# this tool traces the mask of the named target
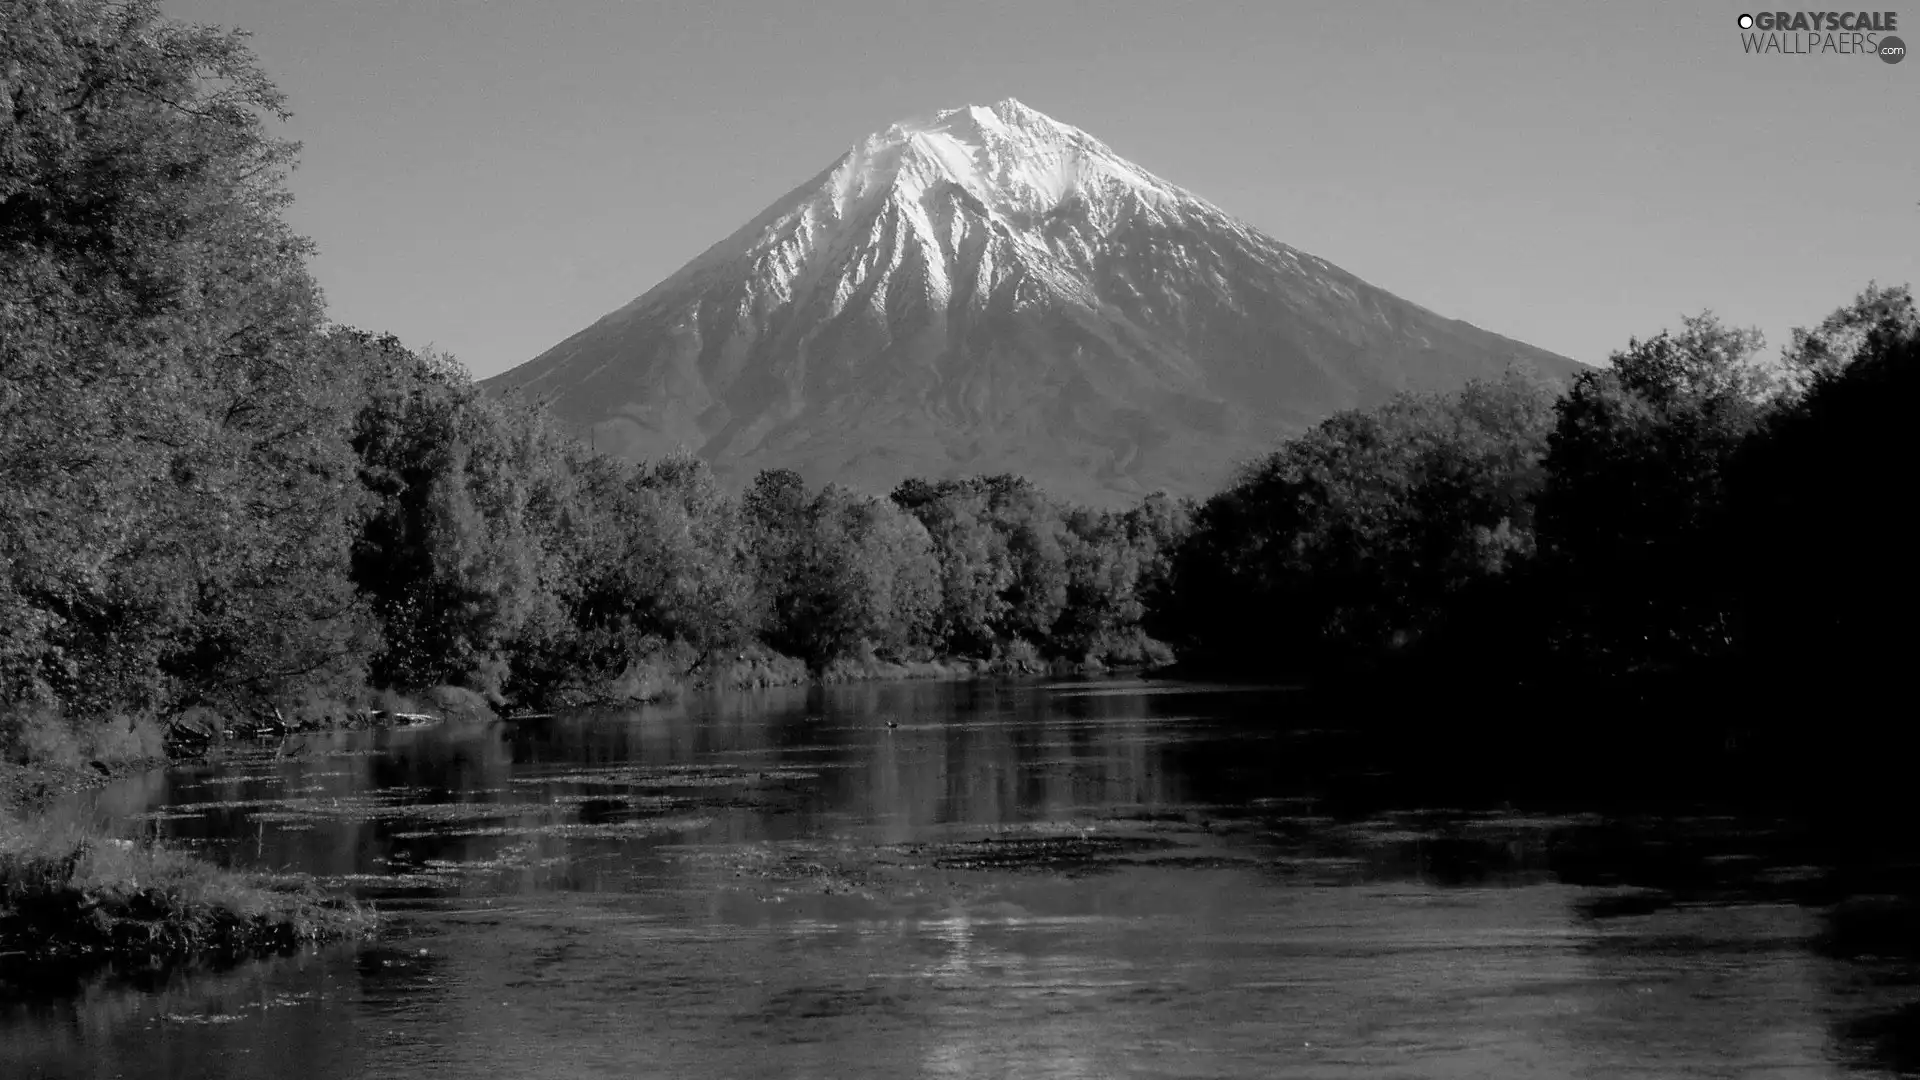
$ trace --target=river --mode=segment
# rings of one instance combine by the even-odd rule
[[[1447,789],[1422,766],[1336,732],[1289,690],[1117,681],[868,685],[765,692],[528,723],[314,735],[224,761],[135,777],[62,809],[127,821],[238,866],[316,877],[373,901],[391,919],[379,941],[142,980],[101,979],[0,1002],[0,1077],[170,1077],[1862,1077],[1920,1070],[1912,925],[1873,906],[1794,819],[1701,805]]]

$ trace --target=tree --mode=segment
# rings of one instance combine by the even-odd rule
[[[1751,359],[1763,343],[1757,331],[1728,328],[1708,313],[1685,320],[1682,331],[1631,342],[1604,370],[1583,373],[1557,407],[1538,515],[1541,544],[1554,574],[1552,587],[1568,599],[1559,619],[1566,646],[1590,660],[1624,667],[1671,663],[1726,652],[1735,640],[1728,598],[1732,561],[1722,543],[1726,468],[1741,445],[1766,417],[1779,383]]]
[[[1725,545],[1736,553],[1737,586],[1732,595],[1749,657],[1776,681],[1782,672],[1818,673],[1824,693],[1851,687],[1884,687],[1908,660],[1911,614],[1917,603],[1905,493],[1920,463],[1909,427],[1920,402],[1920,324],[1909,288],[1868,289],[1812,331],[1797,330],[1787,360],[1799,375],[1792,395],[1745,442],[1728,469]]]
[[[900,658],[931,640],[939,596],[939,568],[927,533],[916,519],[890,503],[829,484],[808,507],[805,533],[797,546],[793,593],[777,642],[817,668],[868,649],[885,657]]]
[[[1849,304],[1834,311],[1814,329],[1796,328],[1782,358],[1789,398],[1796,398],[1810,392],[1819,382],[1836,380],[1862,355],[1884,356],[1899,341],[1920,331],[1920,318],[1909,286],[1881,287],[1872,282]]]
[[[1340,413],[1243,470],[1236,482],[1200,506],[1165,573],[1171,586],[1148,586],[1160,597],[1148,625],[1204,658],[1238,666],[1314,668],[1342,657],[1403,648],[1445,623],[1459,594],[1504,573],[1530,550],[1529,506],[1550,417],[1551,388],[1515,370],[1496,380],[1471,384],[1456,396],[1403,395],[1374,410]]]
[[[1188,530],[1189,508],[1160,492],[1123,513],[1076,508],[1065,516],[1062,543],[1066,554],[1067,586],[1064,607],[1053,627],[1049,649],[1067,657],[1117,663],[1140,663],[1166,652],[1146,635],[1144,624],[1151,604],[1165,604],[1172,555]]]
[[[785,642],[785,628],[795,625],[796,608],[801,593],[811,497],[801,476],[790,469],[761,471],[751,483],[742,500],[743,526],[754,569],[754,622],[756,631],[780,648],[793,647]]]
[[[907,480],[891,495],[894,503],[917,517],[933,540],[942,573],[942,609],[936,623],[945,650],[958,655],[982,655],[1017,641],[1046,645],[1068,601],[1068,558],[1064,543],[1066,528],[1059,509],[1027,480],[1007,474],[937,482]]]
[[[241,34],[168,23],[152,0],[20,0],[9,5],[0,45],[0,95],[9,113],[0,130],[0,506],[1,602],[11,627],[0,642],[0,695],[54,697],[84,712],[158,705],[208,691],[254,692],[352,667],[363,625],[342,572],[349,538],[341,502],[351,498],[351,461],[339,436],[351,412],[315,339],[320,298],[303,264],[308,247],[281,219],[295,146],[267,136],[263,117],[285,117],[281,97],[255,65]]]
[[[417,688],[449,683],[499,697],[509,682],[513,658],[560,633],[566,575],[560,551],[572,499],[565,442],[533,411],[518,403],[486,399],[451,357],[411,353],[394,341],[341,331],[338,345],[353,354],[362,377],[362,400],[352,444],[369,504],[354,554],[353,581],[380,617],[386,645],[373,659],[373,676],[382,684]]]
[[[1004,536],[995,528],[989,497],[974,486],[952,481],[936,486],[910,480],[894,492],[893,501],[916,517],[930,537],[940,569],[940,606],[934,618],[934,636],[941,650],[952,655],[986,655],[1000,637],[1011,605],[1005,595],[1015,583],[1015,570]]]
[[[656,581],[652,603],[663,636],[684,641],[701,651],[735,648],[753,632],[753,559],[744,534],[739,503],[723,491],[704,462],[683,451],[641,467],[635,481],[644,494],[642,519],[660,556],[664,576]]]

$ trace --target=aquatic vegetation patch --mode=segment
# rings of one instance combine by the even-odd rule
[[[280,809],[262,811],[252,815],[253,820],[270,822],[331,821],[367,822],[371,821],[460,822],[552,813],[553,805],[545,803],[496,803],[474,802],[442,803],[394,803],[376,799],[342,798],[323,800],[286,800]]]
[[[1140,835],[1104,835],[1088,832],[1075,835],[1038,836],[1005,836],[953,843],[903,845],[895,849],[902,855],[940,869],[961,870],[1037,870],[1090,869],[1106,866],[1127,856],[1169,848],[1178,843],[1165,838]]]
[[[569,855],[534,857],[529,846],[523,844],[510,849],[491,859],[455,860],[428,859],[421,864],[423,871],[446,875],[488,874],[564,865],[574,861]]]
[[[1105,823],[1095,820],[1077,820],[1067,819],[995,824],[970,827],[966,832],[978,834],[984,838],[1038,836],[1077,836],[1099,831],[1104,827],[1110,830],[1116,826],[1112,821]],[[1125,821],[1124,826],[1134,826],[1135,822]]]
[[[183,804],[168,812],[184,816],[201,815],[214,810],[248,810],[250,820],[275,824],[283,827],[328,822],[410,821],[465,821],[550,813],[554,807],[547,803],[429,802],[405,802],[414,792],[393,789],[379,794],[341,796],[238,800]]]
[[[547,856],[537,855],[532,844],[520,844],[504,849],[493,857],[463,860],[429,859],[410,865],[396,863],[390,871],[383,873],[355,873],[328,875],[315,879],[315,884],[331,890],[358,890],[379,895],[384,901],[405,893],[436,893],[455,888],[466,882],[495,875],[547,868],[579,862],[579,858],[571,853]]]
[[[1179,854],[1161,855],[1149,852],[1142,854],[1131,862],[1140,866],[1161,869],[1211,870],[1244,870],[1261,867],[1262,861],[1252,856],[1219,853],[1213,854]]]
[[[647,819],[613,823],[552,823],[539,825],[491,827],[399,832],[393,835],[398,839],[448,838],[465,837],[557,836],[585,839],[626,839],[697,830],[713,825],[713,819],[704,817]]]
[[[913,882],[898,880],[897,872],[904,868],[876,860],[874,849],[844,842],[788,841],[746,845],[690,846],[668,852],[669,857],[731,879],[727,887],[758,895],[762,901],[779,902],[801,895],[861,895],[872,899],[880,889],[896,896],[910,890]]]
[[[1366,859],[1348,856],[1322,855],[1292,855],[1269,859],[1267,865],[1274,868],[1310,873],[1319,873],[1331,871],[1359,873],[1369,865]]]
[[[262,798],[256,799],[222,800],[177,804],[171,808],[174,812],[192,812],[200,814],[218,810],[254,810],[281,806],[290,801],[284,798]]]
[[[203,1025],[233,1023],[245,1018],[239,1014],[222,1014],[190,1015],[173,1013],[164,1015],[163,1020],[171,1023]]]
[[[754,770],[731,766],[659,766],[649,767],[623,766],[617,767],[514,778],[511,783],[523,786],[540,786],[552,784],[571,784],[662,788],[717,787],[818,779],[820,774],[810,769],[770,769]]]
[[[688,807],[696,804],[695,800],[682,797],[659,795],[637,795],[608,792],[596,792],[583,794],[561,794],[552,796],[550,802],[557,806],[604,805],[617,805],[631,809],[664,810]]]
[[[208,786],[231,787],[252,783],[263,784],[279,783],[283,778],[279,771],[264,773],[227,772],[207,782]]]
[[[429,869],[412,872],[405,871],[385,874],[373,874],[359,873],[322,876],[314,879],[317,885],[330,889],[347,889],[355,887],[377,887],[383,889],[439,889],[447,887],[457,875],[451,871]]]
[[[271,1009],[292,1007],[309,1003],[317,996],[310,992],[292,993],[281,992],[265,999],[240,1005],[237,1012],[188,1013],[170,1012],[161,1015],[161,1020],[168,1023],[196,1025],[214,1025],[230,1023],[245,1019],[248,1011],[266,1011]]]
[[[0,965],[99,960],[164,961],[203,955],[229,956],[270,952],[369,932],[375,924],[372,914],[350,900],[323,895],[309,879],[278,880],[228,870],[170,846],[129,841],[70,826],[0,819]]]
[[[1561,829],[1594,827],[1604,823],[1605,817],[1596,813],[1572,814],[1557,816],[1527,816],[1503,812],[1492,812],[1477,815],[1460,823],[1460,827],[1466,830],[1491,830],[1521,832],[1547,832]]]
[[[1372,845],[1412,844],[1435,839],[1436,833],[1388,827],[1356,827],[1348,831],[1357,842]]]

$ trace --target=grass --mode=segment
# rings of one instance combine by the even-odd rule
[[[65,717],[58,709],[42,705],[0,709],[0,759],[17,765],[57,769],[80,769],[94,762],[115,766],[158,762],[165,756],[163,727],[150,713],[116,714],[96,723],[78,724]]]
[[[820,682],[831,683],[873,681],[967,679],[996,673],[990,661],[963,658],[904,661],[892,661],[870,656],[838,658],[828,663],[818,675]]]
[[[737,651],[717,652],[704,658],[680,643],[633,660],[620,676],[584,694],[584,700],[614,704],[666,702],[697,690],[718,689],[741,690],[824,683],[912,680],[961,680],[990,677],[1050,674],[1062,676],[1105,672],[1115,667],[1152,667],[1172,662],[1171,653],[1161,644],[1144,638],[1102,643],[1083,660],[1045,659],[1032,645],[1016,640],[991,658],[941,657],[908,660],[881,658],[868,649],[830,661],[820,669],[810,669],[804,662],[753,643]]]
[[[229,870],[164,845],[126,840],[75,825],[0,815],[0,967],[90,960],[154,964],[199,957],[223,958],[288,950],[308,944],[364,935],[374,929],[374,915],[351,900],[327,897],[311,886],[274,887],[254,876]]]
[[[23,809],[47,804],[63,794],[99,784],[111,776],[164,762],[163,726],[150,715],[117,716],[96,724],[77,724],[50,708],[27,708],[0,714],[0,971],[18,965],[100,961],[154,964],[194,957],[226,958],[280,951],[315,942],[364,935],[374,927],[373,914],[347,899],[329,898],[310,885],[290,887],[227,869],[163,844],[118,838],[105,826],[62,822]]]
[[[223,737],[237,729],[243,733],[254,726],[248,718],[276,722],[278,730],[327,731],[377,726],[376,714],[427,715],[452,722],[487,722],[498,718],[486,696],[465,688],[441,685],[408,694],[389,689],[369,689],[342,696],[313,691],[298,692],[268,703],[223,710],[202,705],[186,709],[172,716],[173,722],[190,730]]]
[[[648,703],[673,701],[692,691],[706,689],[750,689],[805,684],[813,678],[804,663],[753,644],[734,652],[714,652],[704,657],[685,645],[677,643],[631,661],[621,675],[587,694],[590,700],[614,703]]]

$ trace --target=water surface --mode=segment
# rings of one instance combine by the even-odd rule
[[[253,869],[314,874],[371,900],[394,917],[381,941],[130,984],[112,979],[0,1003],[0,1077],[747,1077],[1846,1077],[1901,1074],[1917,1068],[1911,910],[1881,899],[1793,819],[1713,805],[1543,794],[1487,781],[1446,784],[1449,767],[1345,736],[1286,691],[1136,682],[866,685],[742,696],[524,725],[387,731],[295,739],[220,765],[182,768],[126,782],[73,811],[140,815],[140,827]]]

